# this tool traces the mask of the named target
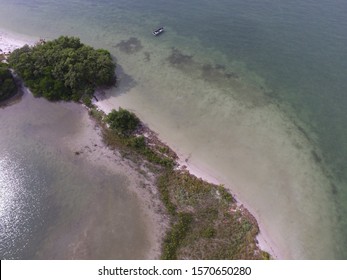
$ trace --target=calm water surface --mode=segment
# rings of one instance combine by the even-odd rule
[[[117,171],[113,174],[75,155],[64,143],[64,139],[78,135],[83,116],[88,113],[77,104],[53,104],[41,99],[35,99],[27,92],[19,103],[0,109],[0,218],[0,259],[143,259],[150,247],[144,218],[136,196],[128,192],[129,179]]]

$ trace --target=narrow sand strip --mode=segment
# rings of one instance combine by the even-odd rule
[[[224,185],[226,184],[217,179],[217,176],[214,175],[213,171],[203,167],[205,165],[202,163],[192,163],[190,160],[191,155],[183,154],[180,150],[175,147],[175,151],[179,158],[178,163],[180,168],[184,168],[188,170],[191,174],[208,182],[219,185]],[[263,250],[271,254],[274,259],[284,259],[278,247],[272,240],[264,227],[257,221],[260,231],[258,235],[257,239],[259,243],[259,247]],[[108,113],[113,109],[118,109],[119,105],[118,106],[114,99],[110,101],[106,93],[100,91],[95,94],[98,100],[97,103],[94,99],[94,104],[100,109],[106,113]],[[248,210],[253,209],[246,203],[242,202],[238,199],[236,194],[232,193],[234,197],[238,202],[239,205],[244,205]],[[233,187],[227,188],[229,191]],[[252,215],[256,215],[250,211]]]

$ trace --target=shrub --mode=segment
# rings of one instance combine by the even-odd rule
[[[131,146],[136,148],[139,149],[145,149],[146,145],[145,138],[144,136],[138,136],[140,137],[135,137],[130,140]]]
[[[211,238],[215,236],[216,232],[214,228],[210,226],[208,227],[203,230],[202,229],[201,236],[207,238]]]
[[[110,125],[110,128],[125,136],[129,135],[136,129],[140,122],[140,121],[134,113],[132,113],[125,109],[119,108],[119,110],[117,111],[113,109],[107,116],[106,118],[106,122]]]
[[[173,226],[170,231],[167,235],[164,241],[162,259],[168,260],[172,260],[177,259],[177,250],[185,237],[186,237],[193,219],[192,220],[192,215],[189,213],[180,212],[179,214],[178,212],[178,220]]]
[[[92,104],[92,101],[90,96],[86,95],[85,94],[82,98],[82,102],[88,107],[91,108]]]

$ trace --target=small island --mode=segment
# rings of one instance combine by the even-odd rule
[[[26,86],[30,88],[34,96],[38,97],[42,96],[52,101],[62,100],[67,101],[77,101],[81,99],[88,100],[93,94],[96,88],[100,86],[111,85],[115,80],[115,65],[112,60],[110,53],[106,50],[100,49],[96,50],[89,46],[82,44],[78,38],[62,36],[55,40],[46,42],[42,40],[33,47],[26,45],[12,52],[8,60],[10,65],[24,81]]]
[[[118,150],[124,158],[131,161],[139,166],[139,171],[144,165],[153,175],[156,187],[160,195],[162,203],[166,209],[166,215],[170,221],[170,227],[162,241],[161,259],[269,259],[270,255],[259,248],[256,237],[259,232],[258,224],[253,216],[228,193],[224,186],[212,184],[202,180],[193,175],[183,166],[179,166],[176,153],[156,136],[134,113],[122,108],[112,111],[107,115],[91,102],[91,98],[98,87],[112,85],[115,80],[115,65],[110,54],[107,50],[96,50],[81,43],[78,38],[62,36],[55,40],[46,42],[41,42],[32,47],[27,45],[12,52],[8,59],[10,67],[18,74],[36,97],[44,97],[51,101],[81,101],[87,106],[90,115],[101,129],[104,142],[109,148]],[[4,77],[8,74],[4,69]]]

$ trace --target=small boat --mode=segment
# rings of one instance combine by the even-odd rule
[[[153,30],[152,34],[155,36],[157,36],[164,32],[164,27],[161,27],[155,30]]]

